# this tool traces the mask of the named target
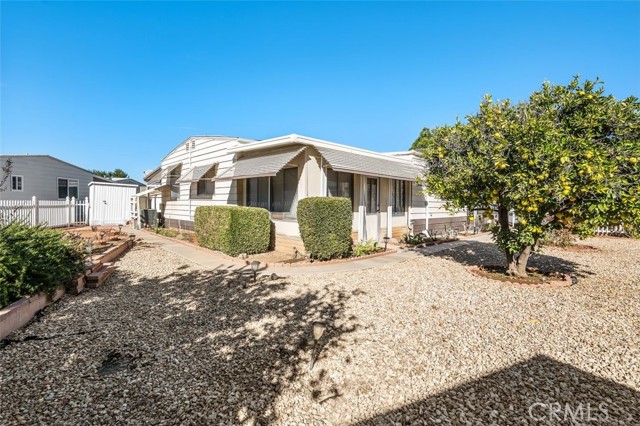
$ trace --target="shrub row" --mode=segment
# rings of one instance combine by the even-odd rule
[[[0,227],[0,308],[17,300],[40,292],[53,293],[57,287],[66,284],[84,268],[84,260],[83,245],[80,240],[60,231],[47,228],[43,225],[31,226],[21,222],[11,222]]]
[[[299,200],[297,210],[298,222],[301,236],[306,250],[312,259],[326,260],[334,258],[341,258],[350,256],[352,245],[351,233],[353,217],[351,199],[341,197],[311,197]]]
[[[195,230],[197,237],[197,241],[200,246],[219,251],[232,256],[237,256],[243,253],[252,254],[266,252],[269,248],[271,238],[271,223],[268,211],[261,208],[234,206],[201,206],[196,208],[195,215]]]

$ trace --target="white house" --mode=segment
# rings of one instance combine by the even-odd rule
[[[146,175],[144,179],[151,188],[138,194],[141,206],[157,209],[165,219],[165,226],[193,230],[194,213],[197,206],[214,205],[240,205],[261,207],[270,211],[277,235],[299,236],[296,214],[297,201],[303,198],[317,196],[345,196],[353,201],[353,235],[356,240],[379,239],[385,236],[399,238],[405,232],[445,226],[461,228],[466,220],[466,213],[451,214],[444,209],[442,200],[422,195],[422,188],[416,184],[416,177],[424,172],[423,163],[417,152],[380,153],[293,134],[261,141],[225,136],[190,136],[162,159],[160,166]]]

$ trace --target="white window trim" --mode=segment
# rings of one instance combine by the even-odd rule
[[[56,185],[56,190],[57,191],[59,196],[59,180],[66,180],[67,182],[67,197],[72,198],[70,197],[69,196],[69,189],[70,187],[74,187],[78,188],[78,199],[80,195],[79,192],[80,185],[79,184],[79,179],[62,177],[57,177],[56,181],[57,187]],[[62,197],[62,198],[58,196],[58,199],[66,199],[66,197]],[[75,185],[70,184],[75,181]]]
[[[11,191],[14,192],[23,192],[24,190],[24,176],[22,175],[13,175],[12,173],[11,178]],[[13,180],[14,176],[16,178],[20,178],[20,189],[14,189]]]

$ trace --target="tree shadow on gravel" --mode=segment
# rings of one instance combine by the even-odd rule
[[[486,424],[512,425],[519,424],[637,424],[640,419],[640,392],[610,380],[604,379],[546,356],[539,355],[520,363],[394,410],[355,423],[351,426],[381,425]]]
[[[505,261],[503,253],[499,251],[495,244],[476,241],[465,241],[466,244],[444,249],[444,250],[432,253],[425,253],[425,255],[449,259],[467,266],[504,266]],[[534,253],[529,260],[528,267],[533,267],[537,268],[543,272],[554,272],[566,274],[583,278],[594,274],[587,266],[568,260],[559,257],[547,255],[543,253]]]
[[[343,335],[357,329],[355,318],[345,316],[345,304],[352,295],[327,287],[315,291],[293,285],[285,278],[260,277],[254,283],[252,275],[221,269],[196,271],[179,268],[163,278],[146,278],[131,272],[116,271],[108,283],[94,291],[105,295],[98,305],[91,306],[93,319],[81,310],[65,309],[65,321],[100,330],[89,339],[80,343],[63,342],[73,347],[74,355],[85,359],[83,376],[71,378],[71,383],[82,383],[60,390],[66,400],[81,402],[90,394],[93,401],[86,412],[92,423],[115,423],[119,422],[185,424],[269,424],[276,420],[275,404],[285,387],[309,371],[309,362],[313,347],[312,324],[317,321],[326,325],[326,331],[318,343],[320,360],[326,352],[337,350],[344,344]],[[69,405],[56,409],[46,402],[35,402],[29,405],[32,413],[44,418],[67,418]],[[66,358],[51,353],[50,368],[57,369]],[[37,350],[48,350],[45,345]],[[76,371],[67,374],[81,374]]]

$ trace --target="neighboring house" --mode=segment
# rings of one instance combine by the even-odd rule
[[[353,235],[356,240],[381,240],[385,235],[399,239],[409,229],[417,231],[427,228],[450,226],[461,228],[467,219],[464,211],[453,216],[443,209],[443,201],[421,195],[422,189],[416,183],[416,177],[423,172],[423,163],[417,152],[410,151],[384,154],[293,134],[260,141],[225,136],[196,136],[187,138],[163,159],[160,166],[146,174],[144,179],[151,188],[138,194],[141,208],[156,208],[164,217],[166,226],[193,230],[194,211],[198,206],[213,205],[240,205],[261,207],[270,211],[277,235],[299,236],[296,212],[298,199],[316,196],[341,196],[351,198],[353,205]]]
[[[67,197],[81,200],[89,196],[89,182],[105,180],[84,169],[48,155],[0,155],[0,164],[4,165],[7,159],[12,159],[12,171],[2,193],[0,191],[0,199],[9,200],[25,200],[30,199],[34,196],[41,200],[63,200]]]

